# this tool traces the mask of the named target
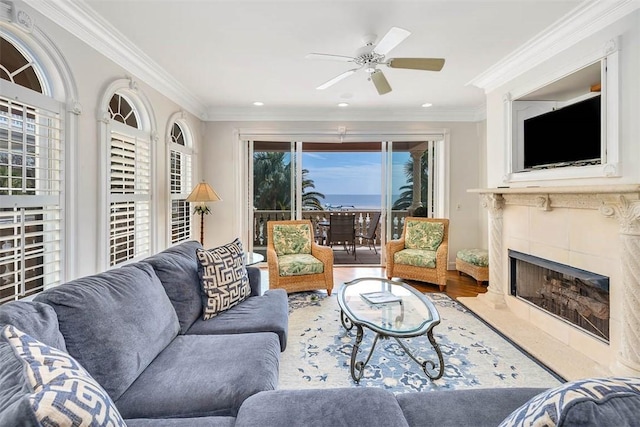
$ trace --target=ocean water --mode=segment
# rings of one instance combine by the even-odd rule
[[[337,208],[342,207],[342,208],[366,210],[377,210],[381,209],[381,195],[360,194],[360,195],[330,194],[325,194],[325,198],[321,202],[323,206]]]

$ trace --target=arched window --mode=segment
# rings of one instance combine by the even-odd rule
[[[0,304],[32,295],[48,287],[59,284],[63,275],[63,250],[64,234],[62,230],[64,215],[63,190],[65,186],[64,165],[64,140],[62,132],[62,121],[64,117],[64,106],[43,89],[49,86],[44,80],[30,51],[17,40],[0,31],[0,77],[2,81],[0,95]]]
[[[108,236],[107,249],[108,266],[114,266],[150,255],[152,250],[152,228],[153,218],[151,206],[152,182],[152,113],[133,83],[118,81],[109,88],[105,95],[111,94],[103,107],[106,117],[103,121],[106,125],[104,129],[107,156],[105,174],[108,191],[106,199],[109,215],[107,221],[108,229],[102,237]]]
[[[169,134],[169,164],[171,213],[170,224],[170,243],[175,244],[191,238],[192,219],[189,209],[189,203],[185,201],[192,188],[192,143],[190,133],[186,124],[180,121],[173,121],[172,119]]]

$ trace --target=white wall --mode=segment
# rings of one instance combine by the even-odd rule
[[[345,126],[349,132],[383,133],[404,132],[425,132],[442,129],[449,131],[450,178],[449,207],[451,226],[450,230],[449,255],[450,261],[454,261],[457,250],[467,247],[475,247],[482,244],[482,233],[479,227],[480,217],[480,208],[477,195],[469,194],[466,190],[470,188],[478,188],[481,184],[480,161],[484,138],[483,124],[468,122],[325,122],[317,122],[208,122],[202,152],[200,169],[202,177],[214,187],[224,201],[211,204],[213,214],[205,217],[206,246],[225,243],[241,235],[243,204],[240,186],[243,179],[241,175],[238,134],[242,131],[282,132],[319,133],[336,131],[339,126]]]
[[[67,178],[76,181],[77,222],[65,225],[74,229],[75,242],[70,242],[66,255],[74,258],[75,271],[66,272],[65,280],[94,273],[99,270],[98,249],[98,222],[101,218],[98,206],[100,194],[106,187],[99,177],[100,164],[98,130],[98,101],[106,87],[115,80],[130,76],[128,72],[30,8],[21,4],[33,19],[38,31],[42,31],[53,43],[64,58],[77,86],[78,99],[67,102],[77,101],[83,109],[78,118],[77,140],[75,144],[77,163],[66,165]],[[166,153],[165,148],[168,118],[181,109],[178,105],[133,76],[137,83],[140,92],[145,94],[153,107],[158,137],[153,160],[157,169],[154,198],[154,211],[157,220],[154,234],[157,238],[154,244],[156,250],[164,248],[168,245],[167,238],[168,190]],[[202,128],[200,121],[187,113],[186,117],[196,138],[196,146],[200,145]],[[14,32],[17,28],[9,23],[2,23]],[[73,145],[66,148],[73,149]]]
[[[223,201],[211,204],[212,214],[205,217],[206,246],[224,243],[238,236],[241,230],[240,216],[244,208],[240,191],[240,184],[243,178],[240,174],[237,133],[239,129],[284,131],[293,129],[311,131],[334,131],[340,126],[346,126],[349,131],[390,132],[422,132],[436,129],[449,131],[450,157],[450,262],[454,261],[457,250],[466,247],[483,246],[484,235],[479,227],[482,213],[476,195],[467,194],[466,189],[483,187],[481,168],[484,146],[483,122],[331,122],[325,121],[303,122],[203,122],[189,113],[184,113],[193,133],[196,153],[194,181],[204,179],[212,185],[222,197]],[[153,160],[156,168],[154,203],[156,218],[154,252],[167,247],[168,186],[166,154],[166,138],[168,119],[175,113],[181,111],[181,107],[130,73],[26,5],[19,3],[20,7],[30,15],[36,26],[59,50],[75,82],[79,99],[67,99],[68,105],[77,102],[83,111],[77,118],[77,140],[67,148],[75,151],[77,162],[67,165],[67,176],[71,181],[70,190],[75,192],[76,206],[67,207],[76,210],[75,221],[66,225],[74,231],[66,255],[72,258],[72,269],[66,272],[65,281],[100,271],[98,225],[102,217],[98,209],[100,194],[106,187],[100,178],[100,156],[98,114],[98,102],[105,88],[115,80],[131,77],[136,81],[139,91],[147,97],[153,107],[158,137]],[[194,217],[194,237],[199,237],[199,217]],[[13,24],[2,22],[15,32],[19,32]]]

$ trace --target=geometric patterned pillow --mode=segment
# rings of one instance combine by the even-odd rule
[[[548,427],[580,425],[589,426],[624,426],[639,425],[640,397],[640,378],[591,378],[566,383],[535,396],[511,414],[498,427],[532,426]]]
[[[202,274],[201,278],[204,295],[203,320],[208,320],[236,305],[250,296],[251,290],[244,260],[244,254],[240,240],[236,238],[233,242],[210,250],[197,249],[196,254],[200,264]]]
[[[407,249],[419,249],[435,251],[440,245],[444,236],[444,223],[417,221],[408,220],[406,224],[405,247]]]
[[[274,225],[273,230],[273,241],[274,248],[278,256],[296,254],[311,254],[311,231],[308,224],[288,224],[286,225]]]
[[[27,417],[40,426],[106,426],[113,427],[126,425],[111,399],[105,391],[73,357],[57,349],[48,346],[23,333],[11,324],[2,329],[1,338],[11,346],[15,355],[24,364],[23,374],[26,378],[27,387],[31,393],[23,397],[28,400],[29,405],[22,405],[23,409],[29,411],[20,422],[25,423]]]

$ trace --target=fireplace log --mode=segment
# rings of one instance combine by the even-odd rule
[[[557,279],[545,280],[538,293],[544,298],[548,298],[555,303],[563,305],[572,310],[576,310],[581,316],[588,317],[592,314],[598,319],[607,320],[609,317],[609,308],[607,304],[600,302],[589,296],[580,295],[579,292],[561,285],[561,281]]]

